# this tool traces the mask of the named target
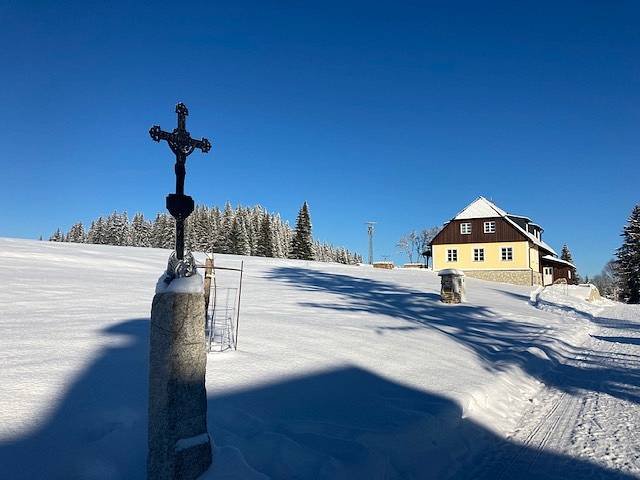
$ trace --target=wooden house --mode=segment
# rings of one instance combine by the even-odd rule
[[[543,228],[526,216],[509,214],[484,197],[479,197],[466,207],[447,223],[431,242],[433,263],[433,269],[437,271],[452,268],[462,270],[466,276],[495,281],[524,285],[547,285],[564,278],[568,283],[575,283],[576,267],[572,264],[560,259],[555,251],[542,239]]]

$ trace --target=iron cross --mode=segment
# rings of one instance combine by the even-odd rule
[[[154,125],[149,131],[151,138],[157,142],[165,139],[176,158],[175,169],[176,179],[176,194],[169,194],[166,199],[166,206],[169,211],[176,221],[176,255],[179,260],[184,259],[184,222],[194,209],[194,203],[193,198],[184,194],[184,184],[186,172],[186,159],[195,149],[199,149],[204,153],[210,152],[211,146],[210,142],[205,137],[200,140],[192,139],[186,128],[186,118],[188,114],[188,108],[182,103],[178,103],[175,108],[178,126],[170,133],[162,130],[159,125]]]

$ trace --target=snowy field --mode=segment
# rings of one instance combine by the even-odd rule
[[[213,468],[204,476],[209,479],[563,478],[640,478],[639,412],[640,309],[604,301],[590,305],[573,292],[554,287],[536,295],[530,288],[467,279],[467,302],[458,306],[439,303],[439,278],[431,272],[416,270],[384,270],[335,264],[246,257],[238,352],[212,353],[208,359],[209,430],[216,445]],[[0,363],[0,479],[145,479],[148,331],[150,307],[157,279],[166,266],[167,250],[0,239]],[[216,265],[238,267],[243,257],[218,255]],[[219,286],[236,286],[235,275],[226,271],[218,276]]]

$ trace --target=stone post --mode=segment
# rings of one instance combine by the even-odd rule
[[[149,480],[195,479],[208,469],[211,463],[211,445],[206,423],[207,401],[205,386],[206,355],[205,346],[205,317],[202,279],[197,273],[195,277],[176,278],[167,286],[159,287],[153,300],[150,330],[149,413],[147,471]],[[194,291],[194,286],[199,278],[200,292]],[[189,288],[180,288],[181,283]]]

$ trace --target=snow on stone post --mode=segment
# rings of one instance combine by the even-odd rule
[[[148,480],[194,480],[207,470],[211,464],[211,442],[207,429],[207,399],[205,385],[206,364],[205,335],[205,303],[202,277],[197,272],[194,259],[190,252],[184,253],[184,222],[193,210],[193,200],[184,194],[185,158],[197,147],[206,153],[211,146],[207,140],[192,140],[185,128],[186,107],[179,103],[175,108],[178,115],[178,127],[172,133],[164,132],[156,125],[149,131],[155,141],[166,140],[176,156],[176,193],[167,196],[167,207],[176,220],[176,249],[171,255],[167,269],[158,282],[152,305],[150,329],[149,390],[149,409],[147,473]]]

